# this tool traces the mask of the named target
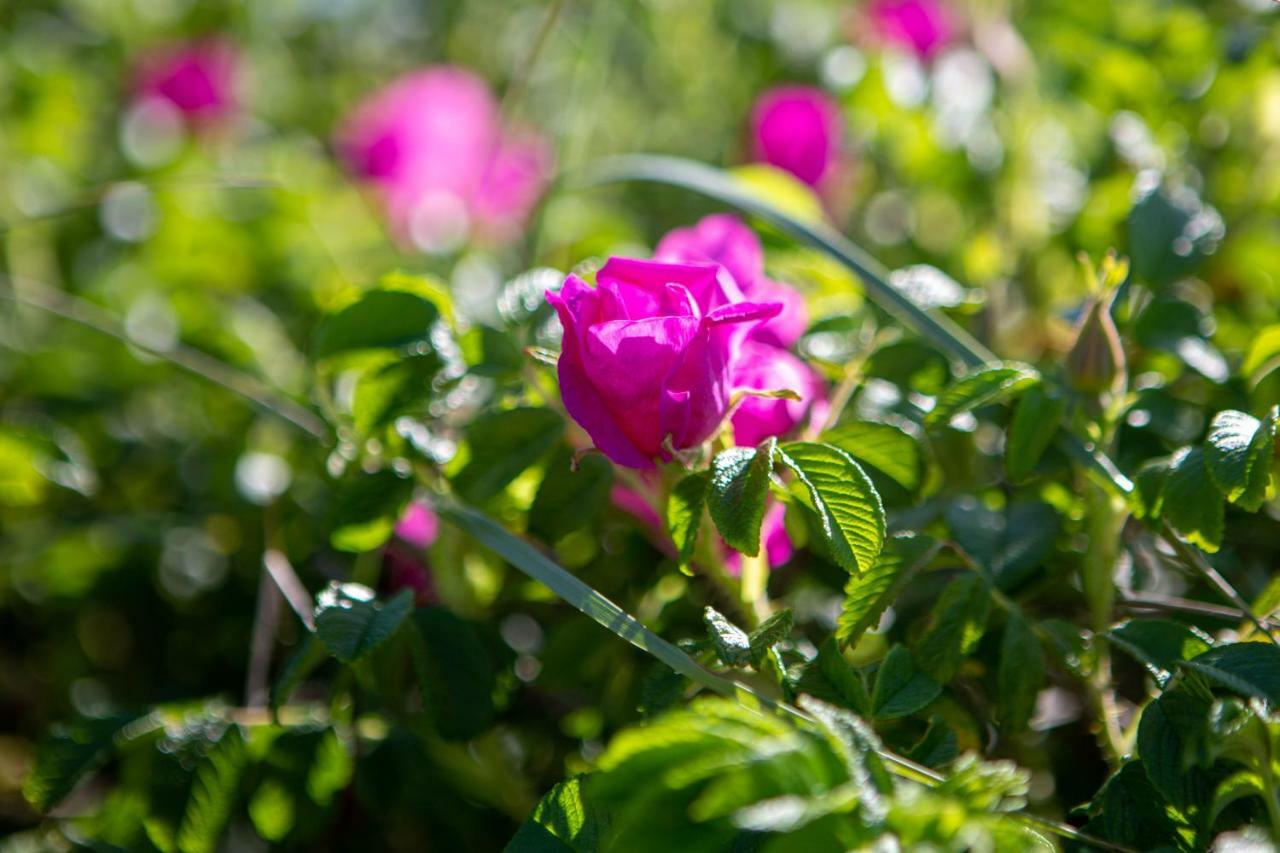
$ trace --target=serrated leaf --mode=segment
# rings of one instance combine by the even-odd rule
[[[850,709],[861,715],[870,714],[871,701],[861,677],[843,657],[833,637],[829,638],[819,648],[818,655],[805,666],[796,686],[796,692],[810,695],[817,699],[830,704]]]
[[[917,668],[910,652],[902,645],[895,645],[889,652],[878,669],[871,699],[872,713],[878,719],[894,719],[914,713],[927,705],[940,695],[942,686]]]
[[[1066,406],[1064,399],[1049,394],[1040,386],[1028,390],[1019,400],[1009,427],[1006,445],[1006,470],[1010,479],[1016,483],[1028,478],[1057,434]]]
[[[770,616],[748,635],[749,643],[754,662],[761,660],[771,647],[784,640],[790,636],[794,623],[794,613],[789,607]]]
[[[1146,667],[1163,687],[1179,662],[1191,659],[1210,648],[1211,644],[1207,637],[1188,626],[1171,620],[1159,619],[1132,619],[1115,626],[1106,633],[1114,645],[1132,656]]]
[[[1211,704],[1210,699],[1182,687],[1175,687],[1148,704],[1143,711],[1137,734],[1137,747],[1148,777],[1154,787],[1172,804],[1182,811],[1192,810],[1210,794],[1212,783],[1202,769],[1196,766],[1199,747],[1204,733]]]
[[[910,492],[915,492],[920,486],[923,476],[923,462],[919,445],[914,437],[899,427],[891,424],[866,421],[845,422],[822,434],[818,441],[841,449],[854,459],[875,468]]]
[[[913,646],[915,660],[920,669],[940,683],[946,683],[954,677],[964,657],[974,649],[984,633],[990,604],[990,594],[983,579],[973,574],[966,574],[951,581],[944,589],[932,611],[925,632]]]
[[[727,666],[740,667],[748,665],[751,661],[751,647],[748,635],[713,608],[709,606],[704,609],[703,621],[718,658]]]
[[[552,457],[529,511],[528,519],[529,529],[551,542],[555,542],[569,533],[587,527],[598,514],[609,505],[609,493],[613,483],[613,467],[605,457],[591,453],[580,459],[575,471],[572,466],[572,452],[566,447]]]
[[[378,601],[373,590],[359,584],[333,582],[318,595],[315,616],[316,635],[332,655],[345,663],[351,663],[386,642],[400,626],[413,608],[413,599],[411,590],[404,590],[384,603]]]
[[[1210,553],[1216,552],[1220,547],[1224,530],[1223,497],[1210,475],[1204,452],[1197,446],[1182,449],[1173,455],[1163,491],[1162,515],[1175,530],[1189,541]]]
[[[846,453],[829,445],[806,442],[791,442],[778,447],[777,458],[796,474],[820,523],[823,540],[835,562],[854,575],[870,570],[879,554],[885,538],[884,510],[879,495],[865,473]]]
[[[208,750],[198,766],[187,806],[183,816],[178,836],[178,848],[185,853],[213,853],[219,846],[220,838],[231,816],[241,779],[248,761],[248,754],[243,736],[238,725],[231,725]]]
[[[529,817],[506,846],[504,853],[595,853],[601,848],[607,826],[606,816],[597,809],[592,808],[585,796],[584,785],[585,777],[575,776],[555,785],[538,803]]]
[[[1083,828],[1087,832],[1136,849],[1152,850],[1166,844],[1170,850],[1182,849],[1182,838],[1163,798],[1150,782],[1140,760],[1130,760],[1106,781],[1089,805],[1089,813],[1095,817]]]
[[[881,617],[903,587],[918,569],[929,562],[938,551],[940,544],[926,535],[898,536],[890,538],[871,569],[860,576],[850,575],[844,590],[845,599],[838,621],[836,636],[840,644],[845,647],[856,644],[866,631],[878,624]]]
[[[973,409],[1005,400],[1037,384],[1040,380],[1039,372],[1028,366],[1016,363],[996,363],[979,368],[957,380],[938,397],[934,407],[926,416],[925,425],[930,428],[944,426],[955,416]]]
[[[403,291],[379,290],[369,292],[356,302],[322,320],[316,329],[313,345],[313,355],[319,359],[357,350],[380,349],[393,349],[407,351],[429,344],[432,327],[440,316],[434,303],[417,295]]]
[[[669,497],[665,512],[665,520],[668,532],[677,548],[679,564],[683,567],[687,567],[695,552],[710,476],[709,472],[699,472],[685,477],[676,484]]]
[[[955,501],[947,507],[945,516],[956,543],[980,566],[986,570],[1002,590],[1012,589],[1025,581],[1042,565],[1061,529],[1061,518],[1051,505],[1041,502],[1016,503],[1001,511],[989,509],[971,498]]]
[[[1262,421],[1243,412],[1232,410],[1221,411],[1213,418],[1205,444],[1205,455],[1209,472],[1216,484],[1230,501],[1251,512],[1256,512],[1273,492],[1272,464],[1275,456],[1277,421],[1280,416],[1280,408],[1274,406]]]
[[[1261,698],[1274,705],[1280,705],[1280,648],[1268,643],[1237,643],[1217,646],[1181,664],[1240,695]]]
[[[1021,614],[1014,610],[1006,623],[1000,649],[1000,658],[997,673],[997,703],[1002,726],[1009,731],[1020,731],[1025,729],[1035,710],[1037,697],[1045,682],[1045,666],[1043,649],[1038,637]]]
[[[757,449],[747,448],[731,448],[716,455],[711,464],[706,500],[710,515],[725,542],[738,551],[749,556],[758,556],[760,548],[761,531],[773,462],[775,439],[770,439]]]
[[[564,420],[551,409],[528,407],[489,412],[476,418],[467,428],[466,436],[471,455],[464,467],[453,477],[453,485],[461,496],[471,502],[482,502],[495,496],[524,471],[535,463],[559,441],[564,429]]]
[[[462,740],[475,736],[490,726],[495,714],[493,695],[495,680],[494,665],[482,639],[472,624],[443,606],[431,606],[416,610],[409,622],[412,626],[410,648],[426,711],[440,735],[448,739]]]
[[[1136,517],[1144,519],[1160,517],[1163,508],[1164,490],[1171,463],[1169,457],[1145,461],[1134,477],[1134,489],[1130,496],[1130,503]]]
[[[330,517],[330,542],[338,550],[360,553],[378,548],[390,538],[400,514],[412,495],[413,482],[390,471],[383,471],[368,475],[359,474],[340,485]]]
[[[133,716],[115,716],[110,718],[82,720],[72,724],[54,726],[50,732],[39,744],[35,754],[35,761],[23,784],[23,795],[37,811],[46,812],[67,796],[85,775],[96,768],[106,757],[122,729],[137,718]]]

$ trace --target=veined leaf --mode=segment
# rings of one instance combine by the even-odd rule
[[[778,459],[794,472],[806,491],[811,506],[818,516],[824,541],[836,563],[854,575],[870,569],[880,552],[885,536],[884,512],[879,495],[865,473],[846,453],[832,446],[806,442],[791,442],[778,447]]]
[[[330,519],[330,539],[333,546],[340,550],[357,553],[372,550],[382,545],[391,535],[398,517],[412,495],[413,481],[387,470],[371,474],[359,474],[341,484]]]
[[[891,424],[866,421],[845,422],[820,436],[820,442],[839,448],[856,460],[875,468],[910,492],[915,492],[920,486],[923,476],[923,462],[919,445],[914,437],[901,428]]]
[[[1223,496],[1210,475],[1204,451],[1197,447],[1187,447],[1174,454],[1163,491],[1162,514],[1171,526],[1189,541],[1211,553],[1219,550],[1224,530]]]
[[[753,661],[759,662],[767,654],[769,649],[790,636],[794,623],[794,613],[789,607],[769,617],[750,633],[748,638]]]
[[[734,667],[747,666],[751,661],[751,648],[748,635],[713,608],[709,606],[704,609],[704,623],[717,655],[724,664]]]
[[[1251,512],[1256,512],[1265,500],[1275,492],[1271,468],[1274,460],[1280,407],[1273,407],[1262,421],[1243,412],[1232,410],[1220,412],[1213,418],[1205,445],[1205,454],[1209,472],[1214,481],[1230,501]]]
[[[990,594],[983,579],[975,574],[966,574],[950,582],[944,589],[932,611],[926,631],[913,647],[916,662],[922,670],[940,683],[946,683],[955,675],[964,657],[974,649],[984,633],[990,604]]]
[[[759,555],[761,531],[773,462],[775,440],[771,438],[758,448],[731,448],[720,453],[712,460],[706,502],[712,519],[727,544],[745,555],[755,556]]]
[[[601,849],[607,826],[607,818],[601,811],[592,807],[584,795],[584,776],[574,776],[556,785],[540,800],[532,813],[508,844],[503,853],[595,853]]]
[[[820,646],[817,657],[806,665],[795,687],[796,692],[806,694],[829,704],[850,709],[859,714],[866,715],[871,712],[871,701],[861,676],[843,657],[838,646],[833,638],[829,638]]]
[[[185,853],[212,853],[218,848],[222,833],[229,820],[236,801],[238,788],[248,760],[246,745],[238,725],[231,725],[208,750],[197,769],[194,782],[178,835],[178,848]]]
[[[1037,384],[1040,380],[1039,372],[1028,366],[1016,363],[996,363],[981,367],[960,378],[939,396],[934,407],[925,418],[926,427],[934,428],[945,425],[956,415],[1004,400]]]
[[[588,526],[597,515],[609,505],[608,499],[613,480],[613,468],[606,457],[591,453],[580,459],[577,468],[573,469],[571,452],[567,447],[552,456],[541,484],[529,510],[529,529],[553,543],[569,533]]]
[[[1028,390],[1018,402],[1008,432],[1006,448],[1006,469],[1010,479],[1016,482],[1027,479],[1057,434],[1066,406],[1064,398],[1051,395],[1038,386]]]
[[[1263,328],[1256,334],[1247,350],[1241,366],[1241,372],[1255,387],[1268,375],[1280,367],[1280,324],[1274,324]]]
[[[375,290],[364,295],[358,301],[321,321],[315,332],[313,354],[319,359],[357,350],[378,349],[393,349],[405,351],[429,345],[432,327],[439,317],[439,312],[433,303],[417,295],[403,291]]]
[[[1189,661],[1183,662],[1182,666],[1204,675],[1212,681],[1241,695],[1261,698],[1274,705],[1280,704],[1280,647],[1267,643],[1234,643],[1211,648]]]
[[[1137,734],[1137,747],[1149,780],[1166,799],[1180,810],[1186,811],[1207,800],[1212,790],[1212,780],[1202,769],[1195,766],[1198,757],[1196,753],[1203,738],[1212,700],[1179,684],[1166,691],[1143,710]]]
[[[991,510],[971,498],[963,498],[947,506],[945,516],[956,543],[980,566],[988,572],[999,588],[1009,590],[1024,582],[1042,565],[1061,529],[1061,521],[1057,512],[1051,505],[1041,502],[1014,503],[1002,511]]]
[[[1191,659],[1210,648],[1212,644],[1208,637],[1185,624],[1163,619],[1131,619],[1113,627],[1107,634],[1113,644],[1128,653],[1145,666],[1162,686],[1176,669],[1179,662]]]
[[[339,583],[335,581],[318,595],[315,613],[316,634],[328,650],[343,663],[351,663],[384,643],[398,629],[414,606],[411,590],[403,590],[385,603],[379,602],[372,589],[355,583]]]
[[[1136,516],[1145,519],[1157,518],[1162,514],[1165,485],[1171,464],[1171,458],[1161,458],[1145,461],[1134,477],[1134,489],[1130,496],[1130,503]]]
[[[495,675],[489,653],[473,625],[442,605],[417,609],[409,620],[412,627],[410,648],[425,708],[437,731],[445,738],[459,740],[472,737],[487,729],[494,717],[493,695]]]
[[[856,644],[867,630],[875,626],[904,585],[917,570],[931,560],[941,545],[926,535],[891,537],[871,568],[861,576],[851,575],[845,585],[845,600],[838,622],[836,637],[844,648]]]
[[[710,474],[706,472],[699,472],[685,477],[677,483],[668,499],[665,513],[667,530],[677,548],[679,562],[682,567],[687,567],[695,552],[698,534],[701,524]]]
[[[1002,725],[1009,731],[1019,731],[1025,729],[1035,710],[1037,696],[1045,681],[1045,666],[1043,650],[1038,637],[1022,615],[1014,610],[1006,623],[1000,649],[1000,658],[997,674],[997,702]]]
[[[556,444],[563,432],[564,420],[552,410],[543,408],[516,408],[488,413],[477,418],[467,428],[467,441],[471,455],[465,466],[453,477],[453,483],[459,494],[469,501],[478,502],[494,497],[525,470],[534,464]]]
[[[922,672],[918,671],[909,651],[904,646],[894,645],[878,669],[871,699],[873,715],[878,719],[893,719],[914,713],[933,701],[941,693],[941,685]]]
[[[55,726],[47,737],[41,741],[36,751],[34,763],[23,785],[23,795],[37,811],[44,812],[61,802],[73,789],[83,776],[96,768],[106,757],[122,731],[138,717],[134,716],[115,716],[110,718],[81,720],[69,725]]]

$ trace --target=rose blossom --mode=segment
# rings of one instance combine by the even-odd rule
[[[745,298],[756,301],[782,303],[784,309],[777,317],[756,327],[751,333],[751,338],[784,347],[792,346],[808,327],[808,310],[803,294],[786,285],[765,277],[763,249],[755,232],[733,214],[714,214],[705,217],[693,226],[669,231],[659,242],[655,252],[656,259],[680,262],[711,262],[721,264],[732,276]]]
[[[678,450],[701,445],[721,424],[730,404],[732,360],[752,326],[779,313],[781,304],[746,302],[731,277],[717,266],[676,264],[613,257],[597,272],[595,289],[571,274],[559,293],[547,292],[548,301],[555,307],[564,330],[558,369],[562,398],[568,413],[588,432],[597,447],[616,463],[632,468],[652,468],[655,459],[670,459],[666,444]]]
[[[937,0],[873,0],[868,10],[873,26],[882,39],[908,48],[923,58],[932,57],[952,36],[952,27],[949,15],[943,5]]]
[[[178,44],[143,57],[135,70],[133,88],[135,96],[141,99],[155,99],[167,101],[192,122],[207,123],[226,117],[236,109],[235,84],[238,66],[237,52],[231,42],[219,37],[210,38]]]
[[[547,140],[531,131],[510,132],[503,128],[498,104],[484,80],[462,68],[437,65],[402,76],[357,106],[345,119],[336,135],[336,147],[350,170],[379,188],[391,224],[399,237],[429,251],[449,251],[464,242],[473,230],[498,241],[513,238],[545,187],[551,168],[552,154]]]
[[[424,550],[433,544],[438,534],[438,518],[431,507],[426,502],[414,501],[402,513],[395,527],[395,535],[408,544]]]
[[[787,171],[808,185],[817,186],[829,172],[836,159],[840,145],[841,121],[838,105],[824,92],[816,88],[799,86],[785,86],[768,90],[758,99],[752,111],[751,120],[754,158]]]
[[[820,377],[806,364],[787,350],[748,340],[735,361],[731,380],[735,390],[746,389],[765,391],[790,390],[799,394],[800,400],[745,396],[731,416],[735,443],[741,446],[754,446],[771,436],[782,437],[800,425],[812,408],[825,408],[825,394]]]

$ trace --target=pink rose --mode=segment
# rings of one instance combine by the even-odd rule
[[[783,311],[772,320],[756,327],[751,334],[751,338],[787,348],[796,342],[808,326],[808,309],[803,295],[787,285],[770,280],[765,276],[763,251],[758,237],[742,220],[731,214],[713,214],[705,217],[693,226],[670,231],[660,240],[655,253],[656,259],[680,262],[709,262],[721,264],[732,276],[746,299],[761,302],[777,302],[783,305]]]
[[[178,44],[143,57],[135,71],[133,88],[135,96],[142,99],[151,98],[167,101],[189,120],[198,123],[208,123],[224,118],[233,113],[236,107],[235,85],[238,67],[238,55],[233,45],[225,39],[213,37],[206,39]]]
[[[785,86],[768,90],[757,101],[752,111],[751,120],[754,158],[787,171],[810,186],[817,186],[830,171],[838,155],[841,137],[841,119],[838,105],[823,91],[811,87]]]
[[[563,402],[569,414],[588,432],[597,447],[616,463],[633,468],[652,468],[656,459],[670,459],[665,443],[677,450],[696,447],[712,436],[723,420],[730,402],[732,360],[752,326],[779,313],[781,305],[746,302],[730,276],[714,265],[683,265],[612,257],[597,273],[595,289],[571,274],[559,293],[548,292],[547,299],[556,309],[564,331],[558,370]]]
[[[425,550],[433,544],[438,534],[438,518],[431,507],[422,501],[415,501],[408,506],[402,514],[395,527],[395,533],[398,538],[419,549]]]
[[[552,152],[547,141],[530,130],[509,135],[502,126],[498,103],[484,81],[462,67],[436,66],[406,74],[355,107],[336,134],[336,147],[351,171],[379,188],[392,227],[401,239],[429,251],[446,251],[459,247],[473,232],[497,241],[513,238],[545,187],[552,168]]]
[[[952,36],[952,24],[946,9],[938,0],[873,0],[867,8],[875,30],[883,40],[908,48],[923,58],[932,57]]]
[[[795,430],[813,409],[825,408],[825,396],[823,384],[817,373],[789,351],[756,341],[746,341],[734,362],[731,381],[734,389],[773,390],[793,390],[801,396],[799,400],[746,396],[731,416],[735,443],[741,446],[755,446],[770,436],[780,437]]]

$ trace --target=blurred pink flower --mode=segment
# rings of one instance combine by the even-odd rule
[[[237,51],[230,41],[220,37],[211,37],[164,48],[142,57],[135,68],[133,90],[135,97],[141,99],[154,98],[169,102],[189,120],[198,123],[208,123],[230,116],[237,107],[235,88],[239,62]]]
[[[336,134],[337,149],[351,171],[380,189],[388,217],[398,237],[428,251],[454,250],[474,234],[500,242],[514,237],[546,185],[553,167],[550,143],[530,129],[510,134],[502,126],[499,106],[486,83],[468,70],[452,66],[433,66],[402,76],[358,105],[342,123]]]
[[[431,507],[423,501],[415,501],[408,506],[402,514],[395,527],[395,535],[406,543],[425,550],[433,544],[438,534],[438,518]]]
[[[754,446],[771,436],[781,437],[797,428],[814,409],[825,409],[825,389],[820,377],[813,369],[787,350],[756,341],[747,341],[741,348],[733,363],[731,382],[734,389],[775,390],[793,390],[801,396],[799,400],[777,399],[746,396],[731,416],[735,443],[741,446]]]
[[[734,279],[746,299],[759,302],[777,302],[783,305],[782,312],[776,317],[754,328],[750,334],[750,338],[787,348],[797,341],[808,326],[808,309],[803,295],[790,286],[769,279],[765,276],[763,251],[758,236],[739,218],[731,214],[714,214],[705,217],[693,226],[670,231],[659,242],[655,252],[656,259],[686,263],[714,262],[723,266]]]
[[[952,38],[953,29],[950,17],[944,5],[938,0],[872,0],[868,7],[868,12],[875,30],[883,40],[908,48],[924,59],[930,57]]]
[[[786,564],[794,555],[794,545],[785,527],[785,504],[773,500],[766,509],[762,525],[761,536],[768,567],[774,569]],[[726,548],[725,569],[732,576],[739,576],[741,572],[742,555],[730,548]]]
[[[754,158],[787,171],[811,186],[818,186],[831,169],[837,157],[841,139],[841,119],[838,106],[830,96],[817,88],[798,86],[783,86],[766,91],[756,102],[752,110],[751,119]]]

